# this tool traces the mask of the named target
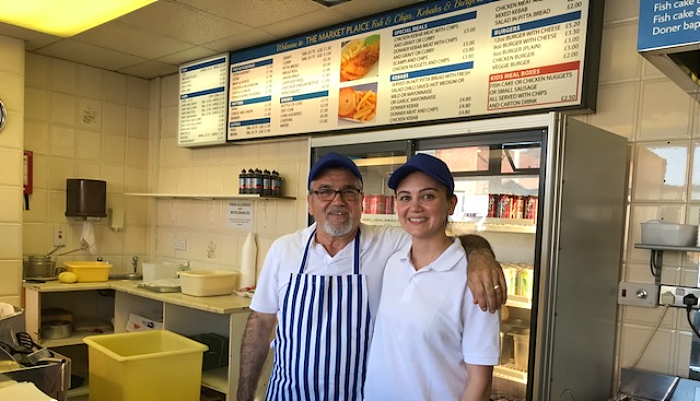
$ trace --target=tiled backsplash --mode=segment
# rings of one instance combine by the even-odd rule
[[[304,176],[308,170],[308,139],[301,138],[192,149],[177,147],[177,76],[147,81],[55,59],[27,54],[25,63],[22,42],[0,37],[0,95],[4,100],[24,98],[25,107],[10,107],[12,121],[25,121],[23,126],[6,129],[0,137],[0,286],[0,300],[19,301],[22,254],[43,253],[51,249],[54,226],[67,226],[69,248],[77,246],[80,226],[65,219],[64,185],[67,177],[99,178],[108,181],[108,208],[122,208],[125,212],[125,228],[117,233],[108,228],[106,218],[95,226],[99,253],[126,271],[134,253],[144,260],[190,260],[194,266],[237,269],[245,230],[227,227],[227,200],[177,199],[156,199],[125,196],[126,192],[197,193],[218,194],[237,193],[237,176],[242,168],[259,167],[279,170],[285,178],[285,194],[297,199],[253,202],[254,230],[258,236],[258,267],[272,240],[306,224]],[[700,135],[700,103],[681,91],[635,51],[639,1],[607,1],[605,15],[597,112],[577,118],[630,139],[631,171],[628,233],[620,272],[622,280],[651,282],[647,251],[633,248],[640,239],[639,223],[655,218],[699,224],[700,197],[695,189],[700,163],[695,155]],[[642,369],[687,376],[691,334],[681,310],[670,310],[637,367]],[[628,366],[636,359],[661,310],[623,306],[618,316],[619,340],[617,356],[618,366]],[[698,274],[698,254],[666,252],[662,280],[666,284],[691,284]],[[19,217],[14,211],[21,207],[21,147],[34,151],[35,191],[30,200],[31,209]],[[175,250],[175,240],[187,240],[187,249]]]

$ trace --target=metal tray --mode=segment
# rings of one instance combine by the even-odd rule
[[[155,285],[146,283],[142,283],[137,285],[137,287],[146,289],[154,292],[167,293],[172,293],[181,292],[181,287],[179,286],[175,286]]]

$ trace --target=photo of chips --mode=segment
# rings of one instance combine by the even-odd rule
[[[377,96],[376,89],[370,88],[360,88],[346,87],[339,90],[339,100],[338,117],[359,122],[364,122],[373,120],[376,115],[377,105]]]

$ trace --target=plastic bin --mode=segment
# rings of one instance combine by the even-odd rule
[[[76,274],[77,276],[77,282],[106,282],[109,278],[109,272],[113,265],[107,262],[93,261],[65,261],[64,264],[67,270]]]
[[[167,330],[148,331],[100,335],[85,337],[84,341],[88,346],[89,368],[89,391],[91,400],[106,401],[190,401],[199,399],[201,380],[203,353],[208,350],[207,346]]]

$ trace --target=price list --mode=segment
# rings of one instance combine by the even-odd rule
[[[393,31],[393,61],[394,71],[405,71],[391,76],[391,102],[388,120],[392,123],[416,121],[420,119],[444,118],[444,116],[469,115],[471,111],[471,97],[455,96],[468,84],[474,64],[477,28],[475,24],[477,12],[473,11],[456,16],[404,27]]]
[[[255,136],[263,136],[270,133],[272,110],[272,94],[274,79],[274,62],[272,58],[262,60],[238,66],[231,66],[230,84],[229,137],[237,138]]]
[[[192,146],[207,145],[215,143],[224,143],[226,136],[226,124],[228,92],[227,88],[228,78],[228,54],[180,66],[180,92],[178,130],[178,145],[183,146]]]
[[[228,140],[339,130],[470,117],[499,113],[562,107],[581,106],[590,0],[519,0],[481,1],[445,0],[421,4],[351,22],[268,45],[231,54]]]
[[[536,106],[576,104],[580,99],[580,84],[582,63],[584,32],[582,19],[584,2],[575,0],[566,0],[558,3],[529,2],[521,3],[515,1],[507,2],[496,7],[492,32],[491,70],[495,73],[489,74],[488,104],[487,109],[492,111],[524,108]]]

